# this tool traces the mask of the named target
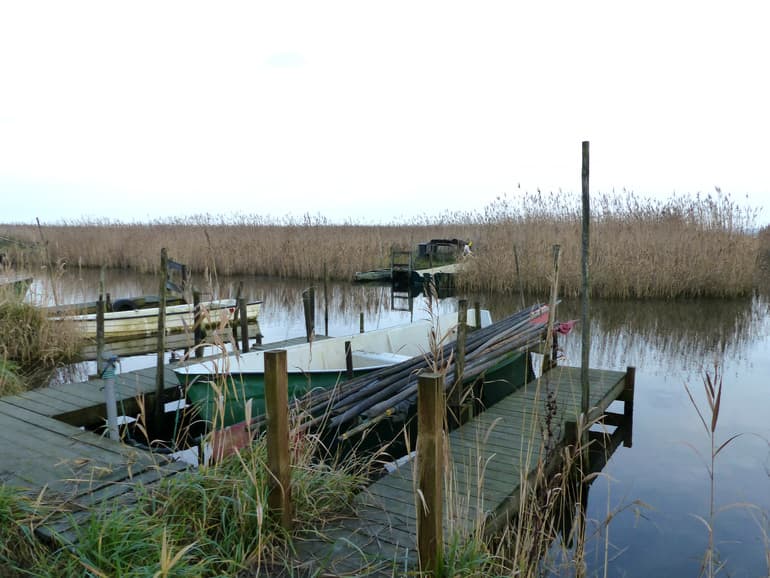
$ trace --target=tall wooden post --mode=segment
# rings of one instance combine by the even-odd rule
[[[581,412],[587,416],[589,408],[590,393],[589,374],[590,352],[590,283],[589,270],[590,248],[590,230],[589,167],[589,141],[583,141],[582,146],[582,265],[582,288],[581,313],[582,335],[581,362]]]
[[[157,433],[161,428],[163,416],[163,397],[165,386],[165,367],[164,363],[165,343],[166,305],[166,286],[168,266],[168,258],[166,248],[162,248],[161,253],[159,295],[159,300],[158,321],[156,375],[156,387],[154,405],[154,421]]]
[[[105,268],[103,265],[100,270],[99,283],[99,295],[97,303],[96,322],[96,353],[97,377],[102,377],[105,363],[104,357],[105,337],[104,331],[105,311],[106,306],[104,298],[105,272]]]
[[[249,350],[249,332],[248,321],[247,300],[243,297],[238,298],[238,307],[240,319],[241,335],[241,351],[246,354]]]
[[[287,350],[266,351],[264,355],[265,375],[265,394],[267,425],[268,475],[268,504],[270,511],[278,513],[282,527],[287,530],[291,529],[293,521],[291,494],[291,470],[289,446],[288,399]]]
[[[323,271],[323,279],[324,301],[324,332],[325,336],[329,336],[328,328],[329,312],[328,287],[328,281],[327,264],[324,260]]]
[[[474,304],[475,316],[475,328],[477,329],[481,329],[481,311],[480,304],[477,300]]]
[[[515,269],[519,288],[520,298],[520,304],[522,311],[525,307],[525,299],[523,287],[523,283],[520,272],[519,261],[517,247],[514,243],[513,249],[514,255]]]
[[[553,245],[553,268],[547,327],[546,340],[543,359],[543,365],[541,369],[541,373],[550,369],[553,365],[553,353],[552,349],[553,343],[553,328],[555,320],[556,309],[558,297],[558,288],[561,248],[559,244]]]
[[[360,333],[364,333],[365,331],[364,317],[364,313],[362,311],[360,314],[359,324],[360,326]]]
[[[421,570],[431,572],[434,576],[438,576],[443,561],[443,505],[444,439],[443,422],[445,410],[443,375],[439,373],[422,373],[418,379],[418,417],[417,450],[418,485],[420,492],[417,498],[417,516],[418,550]]]
[[[204,331],[202,326],[203,320],[200,302],[201,300],[201,295],[199,290],[193,290],[194,320],[194,349],[196,358],[202,358],[204,355],[203,347],[201,345],[204,335]]]
[[[315,290],[313,286],[302,292],[304,315],[305,321],[307,342],[311,341],[314,334],[315,310]]]
[[[450,391],[449,408],[450,406],[450,415],[454,417],[453,427],[457,427],[464,422],[463,411],[463,404],[464,390],[463,383],[465,360],[465,353],[467,333],[467,315],[468,303],[466,299],[460,299],[458,303],[459,308],[458,313],[457,336],[455,347],[455,381]]]

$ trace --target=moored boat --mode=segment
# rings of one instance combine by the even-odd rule
[[[433,320],[426,319],[403,325],[286,347],[289,388],[289,397],[298,397],[313,388],[328,388],[347,378],[345,342],[350,342],[354,378],[431,352],[431,339],[436,341],[439,347],[455,339],[458,315],[454,312],[442,315]],[[180,367],[175,370],[182,382],[187,384],[187,400],[198,408],[200,419],[209,422],[216,422],[217,426],[230,425],[264,412],[264,349],[239,355],[213,359]],[[481,324],[484,328],[492,323],[489,311],[481,310]],[[475,310],[468,310],[468,324],[475,326]]]
[[[105,341],[118,341],[157,335],[159,307],[108,312],[104,313],[104,327]],[[237,301],[232,299],[201,302],[202,318],[202,327],[207,328],[217,326],[231,320],[237,308]],[[192,332],[194,327],[194,304],[178,304],[165,307],[165,323],[166,333]],[[53,321],[71,323],[86,337],[94,338],[96,334],[97,316],[93,314],[63,315],[48,318]],[[249,321],[257,320],[261,300],[247,303],[247,316]]]

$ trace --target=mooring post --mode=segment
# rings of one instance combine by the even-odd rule
[[[243,289],[243,281],[240,280],[235,297],[236,305],[232,318],[230,322],[231,330],[234,346],[237,349],[239,345],[239,337],[238,330],[240,323],[240,309],[239,305]]]
[[[360,333],[364,333],[365,331],[364,317],[364,313],[362,311],[360,314],[360,324],[359,322],[360,328]]]
[[[201,300],[201,296],[200,291],[194,289],[193,292],[194,316],[194,349],[196,358],[202,358],[204,355],[203,347],[201,345],[204,335],[204,331],[202,325],[203,320],[200,302]]]
[[[104,356],[105,336],[104,331],[105,311],[106,307],[104,297],[104,290],[105,268],[103,265],[100,270],[99,285],[99,295],[97,303],[96,320],[96,354],[97,376],[101,376],[104,369]]]
[[[327,264],[324,260],[323,269],[323,279],[324,301],[324,332],[325,336],[329,337],[328,326],[329,313],[328,288],[328,281]]]
[[[621,399],[624,404],[624,423],[623,425],[626,429],[623,441],[624,447],[631,448],[633,439],[633,418],[634,404],[635,382],[635,367],[628,366],[626,371],[625,384]]]
[[[460,299],[458,303],[459,308],[458,313],[457,336],[455,347],[455,380],[450,394],[449,403],[450,415],[453,419],[452,427],[457,427],[465,421],[463,413],[463,404],[465,391],[463,386],[463,382],[465,361],[465,352],[467,333],[467,315],[468,303],[466,299]]]
[[[280,524],[286,530],[291,530],[293,518],[291,495],[291,469],[289,447],[287,351],[285,350],[266,351],[264,355],[265,377],[265,397],[267,424],[268,476],[268,504],[270,512],[276,512],[280,517]]]
[[[474,305],[475,315],[475,324],[474,324],[476,329],[481,329],[481,310],[479,301],[475,301]]]
[[[590,224],[589,173],[589,141],[583,141],[582,146],[582,257],[581,261],[582,279],[581,321],[582,325],[581,372],[581,411],[586,417],[589,409],[590,392],[589,375],[590,345],[590,279],[589,275],[590,241],[589,229]]]
[[[555,357],[553,351],[553,344],[554,340],[553,333],[558,295],[558,289],[561,248],[559,244],[553,245],[553,268],[548,317],[546,333],[546,340],[543,358],[543,364],[541,368],[541,374],[549,369],[553,367]]]
[[[350,341],[345,341],[344,345],[345,349],[346,370],[348,379],[352,379],[354,375],[354,372],[352,356],[352,346]]]
[[[444,438],[443,421],[445,410],[443,375],[439,373],[422,373],[418,379],[418,417],[417,450],[418,485],[419,492],[416,500],[417,516],[418,551],[421,571],[431,572],[433,576],[438,576],[442,565],[443,553],[443,474],[444,470],[443,453]]]
[[[114,441],[120,441],[120,435],[117,420],[117,406],[115,388],[115,365],[117,361],[117,356],[111,356],[106,362],[105,368],[99,375],[104,381],[104,390],[108,430],[110,439]]]
[[[582,326],[581,367],[581,412],[587,421],[590,401],[589,365],[590,361],[590,281],[589,271],[590,251],[590,209],[589,186],[589,141],[583,141],[582,146],[582,256],[581,260],[582,280],[581,320]],[[583,457],[586,462],[585,470],[589,468],[588,435],[586,429],[581,436],[584,448]]]
[[[164,406],[163,401],[163,397],[165,386],[165,367],[164,363],[165,343],[166,299],[166,286],[168,266],[168,258],[166,248],[161,248],[161,255],[159,293],[158,324],[156,370],[156,385],[154,405],[154,422],[157,433],[162,427],[163,412]]]
[[[243,353],[247,353],[249,350],[249,333],[248,320],[247,301],[245,297],[240,297],[238,300],[238,306],[240,318],[241,334],[241,342],[242,344],[241,349]]]
[[[525,309],[525,300],[523,287],[523,283],[520,272],[518,253],[516,244],[513,245],[515,268],[519,289],[521,310]]]
[[[302,292],[304,314],[306,329],[307,342],[311,341],[314,334],[315,306],[315,287],[311,287]]]

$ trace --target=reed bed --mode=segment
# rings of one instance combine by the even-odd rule
[[[75,327],[65,323],[55,323],[48,320],[44,312],[28,304],[22,302],[20,298],[0,293],[0,396],[14,394],[24,390],[37,387],[46,382],[55,369],[77,360],[82,344],[82,338],[77,332]]]
[[[578,295],[580,286],[581,210],[577,194],[520,193],[501,197],[478,212],[450,213],[384,225],[334,224],[320,216],[274,221],[252,214],[229,217],[205,215],[190,218],[161,220],[145,224],[85,220],[38,227],[18,224],[0,226],[0,235],[21,241],[6,248],[11,258],[20,263],[48,260],[69,266],[127,268],[146,273],[157,270],[160,247],[166,247],[172,257],[190,266],[193,271],[233,275],[264,275],[281,278],[322,279],[325,266],[330,279],[350,279],[355,272],[389,265],[391,248],[415,250],[417,244],[435,238],[461,238],[473,241],[474,256],[460,284],[469,290],[511,293],[518,291],[515,246],[523,288],[528,293],[545,294],[550,286],[548,259],[553,244],[561,244],[563,295]],[[661,202],[629,192],[592,197],[591,291],[595,296],[627,298],[723,297],[749,295],[754,287],[760,252],[756,223],[758,210],[737,202],[717,189],[712,195],[678,195]],[[25,246],[43,240],[48,251],[31,251]]]

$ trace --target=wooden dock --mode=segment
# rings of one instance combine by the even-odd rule
[[[546,397],[550,391],[557,407],[550,426],[556,441],[563,442],[569,428],[568,422],[575,422],[581,407],[580,368],[558,366],[552,369],[537,384],[532,383],[508,396],[448,435],[450,459],[444,485],[444,539],[447,544],[457,537],[467,537],[482,529],[487,534],[496,530],[518,511],[521,480],[532,477],[542,448],[542,427]],[[328,523],[323,533],[302,538],[297,545],[297,565],[313,573],[339,575],[393,576],[417,566],[416,511],[416,468],[413,460],[375,482],[355,499],[355,511],[350,517]],[[633,402],[633,372],[590,370],[592,416],[602,415],[613,400],[624,400],[628,410]]]
[[[167,460],[164,456],[110,440],[82,427],[105,423],[104,380],[93,379],[85,382],[56,385],[0,398],[0,482],[39,495],[43,491],[45,501],[58,504],[61,515],[53,517],[38,531],[42,537],[65,543],[74,539],[73,525],[92,509],[109,502],[128,503],[135,499],[135,489],[146,487],[189,467],[185,463]],[[155,367],[117,374],[115,378],[116,396],[120,414],[135,415],[139,411],[138,399],[145,395],[155,395]],[[180,383],[173,369],[176,365],[168,365],[164,367],[165,387],[169,399],[178,398]],[[265,345],[270,348],[286,346],[303,338]]]

